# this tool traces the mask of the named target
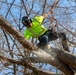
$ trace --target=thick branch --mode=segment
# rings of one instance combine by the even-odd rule
[[[58,54],[59,57],[61,61],[64,61],[62,62],[69,64],[67,65],[72,66],[72,69],[73,67],[76,71],[76,56],[73,55],[67,52],[60,52],[62,51],[58,52],[61,54]]]
[[[38,69],[33,66],[28,64],[29,60],[28,62],[24,60],[15,60],[12,58],[8,58],[1,55],[0,54],[0,59],[6,61],[13,64],[10,65],[15,64],[21,65],[33,70],[35,74],[35,75],[39,75],[37,74],[42,75],[56,75],[54,73],[41,70],[42,69]]]

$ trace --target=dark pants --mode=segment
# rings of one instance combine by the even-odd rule
[[[39,37],[39,42],[40,40],[39,44],[40,46],[44,46],[48,44],[49,42],[57,39],[60,38],[62,39],[62,43],[63,49],[69,52],[68,44],[67,39],[65,33],[58,33],[52,30],[50,30],[46,32],[43,36]]]

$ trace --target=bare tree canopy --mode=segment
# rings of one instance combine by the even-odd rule
[[[60,75],[75,75],[76,67],[76,32],[76,18],[75,20],[76,14],[76,7],[75,0],[74,1],[70,0],[65,0],[65,4],[63,0],[51,0],[51,3],[50,0],[30,0],[32,1],[26,0],[18,0],[20,1],[15,0],[11,1],[11,2],[7,0],[0,0],[0,7],[1,11],[0,16],[0,63],[3,65],[0,65],[1,68],[0,71],[4,70],[2,69],[4,68],[8,68],[8,71],[8,72],[4,71],[3,72],[2,74],[7,74],[18,75],[22,74],[23,75],[43,75],[55,75],[55,72],[53,72],[50,70],[49,71],[45,70],[42,69],[44,63],[45,64],[46,62],[46,65],[49,64],[57,68],[56,71],[58,68],[61,72],[58,71]],[[71,52],[70,53],[63,50],[63,49],[60,42],[62,40],[58,39],[56,41],[50,42],[51,46],[52,47],[48,50],[45,46],[45,49],[44,50],[39,48],[36,46],[37,40],[32,38],[31,37],[30,41],[26,39],[23,35],[25,28],[22,24],[21,22],[21,18],[23,15],[27,15],[32,18],[37,15],[45,15],[46,17],[45,13],[48,13],[48,15],[50,11],[53,13],[46,18],[45,19],[43,23],[46,28],[48,28],[52,27],[57,31],[61,32],[63,31],[66,33],[68,41],[69,41],[69,47]],[[39,65],[37,64],[38,62],[40,64]],[[42,63],[41,66],[40,63],[41,63]],[[9,72],[11,70],[13,71]],[[51,69],[53,68],[49,68]],[[31,41],[33,42],[30,42]]]

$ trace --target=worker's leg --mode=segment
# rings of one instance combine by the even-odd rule
[[[54,31],[49,31],[48,35],[47,33],[48,37],[48,42],[54,40],[58,39],[56,38],[61,38],[62,39],[62,43],[63,49],[69,52],[70,52],[69,49],[68,45],[68,41],[66,37],[65,33],[58,33]]]
[[[39,44],[38,42],[37,46],[43,49],[45,48],[50,49],[50,46],[48,40],[48,36],[47,35],[43,35],[43,36],[39,38]]]
[[[62,40],[63,49],[69,52],[70,52],[68,45],[68,41],[66,37],[65,33],[58,33],[58,35]]]
[[[38,46],[43,46],[41,47],[48,45],[49,42],[57,39],[57,38],[61,38],[62,39],[62,43],[63,49],[69,52],[71,52],[69,50],[68,43],[65,33],[59,33],[52,31],[48,31],[50,32],[45,35],[39,38],[40,43],[39,41]]]

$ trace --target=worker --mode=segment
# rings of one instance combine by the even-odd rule
[[[48,49],[50,49],[50,45],[49,42],[57,39],[60,38],[62,39],[62,43],[63,49],[69,52],[70,52],[69,49],[67,39],[65,33],[58,33],[55,31],[53,31],[53,29],[50,30],[44,27],[42,24],[44,20],[51,12],[50,12],[46,14],[44,14],[41,16],[36,16],[32,19],[31,19],[27,16],[23,16],[22,18],[22,22],[25,27],[26,27],[26,31],[25,29],[24,34],[25,38],[29,40],[31,38],[29,37],[37,38],[39,41],[40,42],[36,45],[39,47],[43,47],[47,46]]]

